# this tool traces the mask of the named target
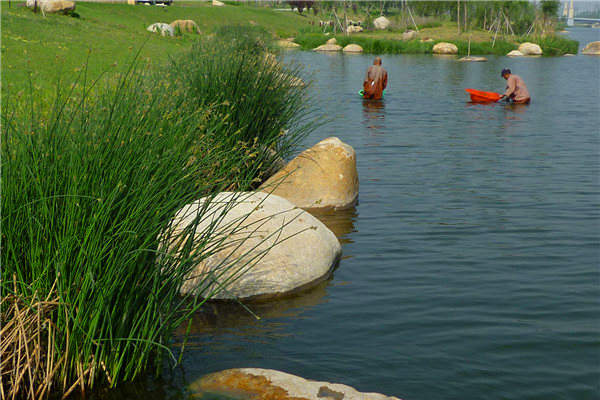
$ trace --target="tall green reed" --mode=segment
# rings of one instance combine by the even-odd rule
[[[99,384],[117,385],[152,369],[159,373],[168,354],[171,335],[211,294],[201,293],[196,297],[182,298],[179,291],[196,262],[218,250],[210,236],[219,232],[208,231],[199,236],[191,233],[205,212],[199,212],[193,223],[172,240],[183,243],[174,254],[162,257],[159,243],[177,210],[199,198],[227,189],[248,189],[275,158],[266,149],[287,152],[311,125],[303,122],[305,107],[300,87],[291,86],[286,69],[267,67],[263,61],[266,48],[214,41],[220,45],[201,43],[186,60],[172,63],[186,68],[170,70],[166,79],[135,65],[121,77],[92,83],[81,77],[77,90],[62,92],[66,85],[59,83],[53,106],[49,111],[39,105],[45,102],[31,89],[26,99],[6,96],[2,116],[2,284],[2,295],[17,299],[11,304],[34,308],[34,299],[57,298],[43,314],[51,321],[41,334],[53,332],[52,347],[40,350],[55,355],[42,383],[32,376],[10,381],[22,395],[31,384],[47,385],[44,390],[63,393]],[[1,303],[2,319],[14,318],[8,303]],[[14,378],[3,363],[2,385]],[[243,68],[234,69],[236,60],[242,62]],[[200,70],[210,65],[226,67]],[[22,373],[15,363],[16,377]],[[211,78],[202,84],[205,73]],[[184,82],[198,85],[188,88]]]

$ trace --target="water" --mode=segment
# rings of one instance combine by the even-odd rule
[[[338,136],[356,149],[360,184],[359,206],[327,220],[342,237],[344,257],[331,280],[304,294],[272,304],[250,305],[263,320],[257,321],[237,307],[214,309],[214,315],[197,319],[177,380],[144,388],[146,397],[181,398],[181,387],[209,372],[236,367],[274,368],[311,379],[345,383],[363,391],[375,391],[408,399],[591,399],[600,398],[600,277],[599,273],[600,192],[599,188],[600,120],[600,57],[521,58],[489,57],[488,63],[459,63],[451,59],[408,55],[382,57],[391,80],[384,103],[364,102],[356,93],[373,56],[289,53],[286,57],[304,64],[315,81],[311,92],[328,122],[305,140],[306,148],[327,136]],[[523,77],[533,97],[531,106],[471,105],[463,88],[502,91],[505,85],[499,74],[504,66]],[[600,30],[573,29],[571,35],[584,43],[600,39]]]

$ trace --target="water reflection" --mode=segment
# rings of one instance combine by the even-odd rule
[[[336,236],[342,244],[353,243],[353,241],[349,236],[349,234],[357,231],[355,228],[355,224],[358,214],[356,208],[353,207],[349,209],[336,211],[331,210],[329,211],[311,211],[311,214],[317,218],[327,226]]]
[[[285,328],[289,321],[301,319],[304,311],[317,305],[325,302],[326,291],[330,278],[312,288],[271,301],[237,303],[228,301],[210,302],[204,305],[200,311],[195,314],[189,327],[190,331],[190,341],[185,345],[187,349],[203,348],[204,341],[208,339],[211,343],[210,351],[219,352],[219,337],[238,337],[243,341],[256,341],[263,342],[267,339],[279,338],[290,334]],[[187,323],[176,331],[179,341],[183,338],[188,327]]]
[[[385,128],[384,127],[383,123],[385,120],[385,102],[382,100],[371,100],[363,99],[362,103],[363,105],[363,112],[364,122],[367,128],[374,131],[379,131]]]

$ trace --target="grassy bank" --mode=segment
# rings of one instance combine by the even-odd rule
[[[344,35],[327,35],[320,33],[309,32],[300,34],[295,38],[295,42],[301,45],[303,50],[311,50],[325,43],[334,36],[341,47],[351,43],[359,44],[366,53],[377,54],[431,54],[434,45],[442,41],[455,44],[458,49],[458,54],[465,55],[469,53],[475,55],[487,55],[491,54],[503,56],[512,50],[516,50],[521,42],[530,42],[539,44],[543,51],[544,55],[551,56],[563,55],[568,53],[577,54],[579,42],[568,38],[556,36],[536,37],[515,37],[492,40],[471,40],[470,45],[468,35],[460,35],[448,36],[443,40],[422,41],[418,39],[412,40],[401,40],[401,33],[394,35],[384,31],[380,34],[366,33],[362,34]],[[432,37],[423,33],[419,36],[429,38]]]
[[[295,85],[294,73],[266,59],[267,39],[262,30],[233,28],[203,40],[160,67],[149,68],[144,60],[106,81],[83,68],[75,79],[76,87],[70,81],[54,82],[55,94],[48,100],[36,88],[37,82],[3,97],[1,155],[2,271],[0,317],[2,325],[0,353],[3,391],[9,397],[34,398],[86,390],[99,385],[115,386],[153,370],[159,374],[166,363],[172,364],[169,347],[172,334],[212,293],[200,293],[198,297],[180,298],[179,290],[193,263],[220,249],[212,228],[193,243],[194,222],[182,235],[167,240],[182,242],[177,253],[166,253],[159,243],[176,211],[193,200],[224,190],[244,190],[253,187],[274,161],[274,154],[283,154],[311,127],[302,120],[307,113],[302,89]],[[265,109],[265,93],[271,97]]]

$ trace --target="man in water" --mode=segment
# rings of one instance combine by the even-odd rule
[[[506,97],[506,101],[511,101],[517,104],[530,104],[530,95],[526,86],[524,82],[520,76],[512,74],[511,70],[506,68],[502,70],[501,74],[504,79],[507,80],[507,85],[505,93],[502,95],[501,99]]]
[[[369,67],[363,84],[363,88],[364,92],[363,97],[367,99],[381,99],[383,92],[387,85],[387,77],[388,79],[387,71],[381,66],[382,62],[381,57],[376,57],[373,63],[373,65]]]

